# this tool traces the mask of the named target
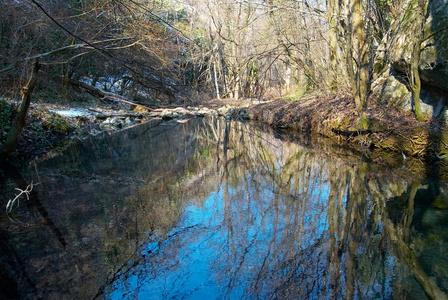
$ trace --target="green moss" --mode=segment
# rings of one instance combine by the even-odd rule
[[[389,129],[387,125],[383,123],[378,122],[370,121],[369,128],[370,129],[373,131],[387,131]]]
[[[365,130],[369,128],[369,123],[370,123],[365,113],[362,113],[359,119],[358,128],[358,129],[363,130]]]
[[[0,147],[6,139],[8,133],[11,125],[10,118],[12,110],[12,109],[9,103],[2,99],[0,99]]]
[[[289,95],[282,97],[275,100],[284,100],[297,101],[301,99],[296,95]]]
[[[379,74],[382,73],[383,68],[387,65],[385,61],[386,60],[381,59],[378,59],[374,64],[373,69],[375,74]]]
[[[434,208],[445,210],[447,210],[448,208],[448,199],[444,199],[443,197],[439,196],[435,198],[431,205]]]
[[[429,234],[428,235],[428,241],[431,242],[440,243],[441,241],[440,236],[436,234],[432,233],[431,233]]]
[[[69,124],[67,123],[65,119],[58,115],[52,112],[47,112],[43,117],[43,126],[51,130],[53,130],[60,133],[67,133],[70,128]]]
[[[205,158],[209,157],[211,153],[210,145],[206,145],[201,151],[201,156]]]
[[[397,150],[397,146],[398,142],[394,136],[389,136],[380,143],[379,146],[384,149],[391,150]]]
[[[358,169],[360,174],[365,174],[367,173],[369,168],[368,164],[363,162],[364,163],[361,163],[358,165]]]
[[[440,137],[438,136],[434,138],[437,139],[437,138],[440,139],[433,142],[437,143],[438,141],[437,147],[438,145],[438,150],[437,148],[438,153],[442,160],[446,163],[448,162],[448,131],[446,130],[441,133]]]

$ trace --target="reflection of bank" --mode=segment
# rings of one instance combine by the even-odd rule
[[[420,240],[425,233],[423,228],[416,229],[416,222],[415,201],[430,196],[420,189],[417,193],[421,180],[408,182],[395,177],[389,179],[371,175],[375,168],[370,168],[363,162],[351,170],[341,170],[340,166],[331,170],[334,175],[330,178],[331,188],[329,206],[329,225],[330,241],[329,274],[331,286],[344,293],[350,298],[362,296],[367,298],[378,297],[386,298],[393,297],[410,297],[438,299],[446,299],[446,295],[439,287],[446,289],[447,277],[440,269],[440,263],[444,264],[445,258],[440,254],[445,252],[443,242],[447,236],[440,236],[439,256],[433,257],[423,265],[422,254],[431,250],[431,246]],[[437,274],[437,283],[429,274]],[[338,274],[343,274],[342,279]]]
[[[422,227],[417,224],[422,220],[416,220],[416,216],[418,217],[421,213],[415,213],[415,207],[421,198],[425,199],[433,195],[424,190],[418,191],[420,186],[419,182],[413,182],[410,186],[407,192],[394,199],[389,199],[388,202],[379,203],[382,210],[382,220],[386,234],[394,247],[394,252],[399,260],[405,263],[424,290],[427,296],[431,299],[448,299],[447,295],[438,286],[433,276],[437,274],[442,275],[436,277],[447,279],[438,269],[438,265],[443,262],[444,257],[431,257],[432,262],[426,266],[426,272],[422,264],[421,255],[417,256],[416,252],[421,252],[430,251],[431,245],[420,240],[427,234]],[[401,201],[404,206],[397,210],[392,207]],[[446,281],[443,287],[447,288]],[[427,274],[433,274],[432,276]]]

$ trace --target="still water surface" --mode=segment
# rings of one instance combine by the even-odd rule
[[[331,146],[326,142],[303,137],[287,137],[247,124],[216,119],[200,119],[181,123],[168,123],[153,127],[147,124],[119,132],[105,134],[75,143],[63,154],[32,165],[26,171],[11,173],[2,177],[0,194],[3,207],[17,192],[16,187],[23,189],[32,182],[36,184],[28,200],[20,197],[20,205],[9,215],[2,212],[0,219],[0,298],[47,299],[410,299],[446,298],[448,291],[448,187],[446,182],[410,172],[402,160],[396,166],[373,163],[361,155]]]

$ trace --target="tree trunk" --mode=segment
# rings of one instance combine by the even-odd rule
[[[352,9],[351,16],[353,50],[354,74],[354,81],[352,85],[356,108],[359,114],[360,120],[360,124],[361,129],[365,129],[367,126],[367,119],[364,112],[367,104],[369,73],[369,62],[367,44],[363,16],[362,0],[351,0]]]
[[[62,67],[62,72],[63,76],[61,80],[62,87],[61,91],[62,99],[62,103],[65,104],[67,103],[69,94],[68,89],[69,84],[68,82],[68,78],[70,78],[69,74],[69,64],[63,64]],[[64,68],[65,66],[65,70]]]
[[[330,68],[332,73],[331,76],[330,86],[331,90],[337,90],[340,83],[339,77],[341,77],[339,73],[340,67],[340,61],[338,57],[338,27],[337,29],[338,24],[339,6],[337,0],[328,0],[328,8],[329,16],[328,14],[329,36],[329,54]]]
[[[412,55],[411,66],[411,86],[412,96],[414,104],[415,115],[417,120],[421,122],[424,118],[423,113],[421,108],[420,97],[421,86],[421,82],[419,74],[419,61],[421,49],[420,41],[414,43]]]
[[[0,160],[4,160],[12,153],[16,146],[20,135],[24,127],[27,114],[31,101],[31,97],[37,82],[37,79],[40,66],[37,60],[35,61],[34,67],[27,85],[23,88],[22,93],[22,101],[18,109],[16,116],[12,122],[11,127],[6,140],[0,152]]]
[[[418,0],[416,9],[418,10],[417,15],[416,22],[419,27],[416,31],[413,44],[413,49],[412,53],[410,70],[411,76],[411,89],[414,106],[415,116],[418,121],[423,121],[424,117],[421,107],[420,99],[421,83],[419,72],[419,65],[421,50],[421,45],[424,39],[423,35],[423,27],[426,13],[425,4],[425,0]]]
[[[213,63],[214,81],[216,91],[216,95],[217,99],[218,99],[222,98],[220,96],[218,80],[217,68],[216,63]]]

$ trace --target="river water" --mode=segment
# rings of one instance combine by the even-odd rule
[[[252,124],[205,118],[181,123],[174,122],[153,126],[149,123],[118,132],[108,133],[75,142],[63,153],[32,164],[25,171],[4,170],[0,185],[1,207],[33,182],[33,188],[27,197],[23,193],[9,214],[2,209],[0,220],[0,299],[415,299],[446,298],[448,286],[448,186],[446,182],[408,169],[409,160],[392,159],[396,164],[387,164],[387,153],[367,156],[336,147],[325,141],[303,136],[290,136],[262,129]]]

